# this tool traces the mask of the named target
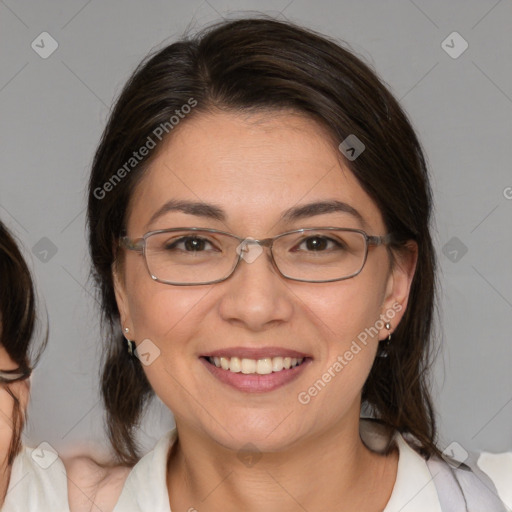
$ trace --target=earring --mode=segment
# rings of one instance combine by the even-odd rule
[[[134,341],[128,339],[127,336],[130,331],[128,327],[124,327],[123,331],[126,342],[129,355],[132,356],[136,347]]]
[[[130,356],[133,356],[134,351],[136,348],[134,341],[126,339],[127,346],[128,352]]]
[[[391,324],[388,322],[386,322],[385,327],[389,332],[391,328]],[[388,335],[387,341],[390,342],[391,338],[391,331]]]
[[[389,332],[388,337],[380,342],[379,347],[380,351],[379,349],[378,357],[382,357],[383,358],[388,357],[388,349],[390,344],[391,338],[391,332]],[[384,326],[389,331],[391,330],[391,326],[390,322],[386,322]]]

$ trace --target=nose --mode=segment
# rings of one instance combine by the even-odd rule
[[[273,265],[269,249],[256,244],[242,244],[241,251],[242,257],[235,271],[230,278],[220,284],[223,288],[223,294],[219,304],[219,313],[224,320],[234,324],[238,324],[252,331],[261,331],[278,324],[290,320],[293,310],[292,293],[282,277]]]

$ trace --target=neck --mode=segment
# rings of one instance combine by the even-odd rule
[[[388,501],[396,478],[398,455],[394,452],[387,456],[379,455],[369,450],[360,439],[358,421],[335,426],[330,430],[298,441],[285,451],[264,453],[243,457],[235,451],[225,448],[196,430],[181,428],[177,421],[178,438],[170,454],[167,479],[172,510],[207,510],[213,512],[229,510],[243,510],[249,512],[265,510],[269,512],[288,510],[306,510],[310,512],[323,510],[352,511],[356,509],[361,511],[382,510]]]

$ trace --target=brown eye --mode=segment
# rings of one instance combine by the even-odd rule
[[[330,238],[322,236],[310,236],[301,242],[298,247],[304,246],[306,251],[313,252],[320,252],[331,249],[343,249],[346,247],[340,241]]]
[[[185,237],[181,237],[176,240],[170,241],[165,244],[165,250],[182,250],[185,252],[202,252],[206,249],[207,251],[208,246],[213,247],[213,245],[207,240],[203,238],[195,236],[189,236]]]

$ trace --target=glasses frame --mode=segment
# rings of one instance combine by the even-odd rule
[[[200,228],[181,227],[177,228],[173,228],[150,231],[146,233],[140,238],[132,239],[126,235],[119,238],[119,246],[128,250],[137,252],[144,256],[145,264],[147,270],[150,276],[154,281],[175,286],[194,286],[219,283],[224,281],[231,277],[238,267],[243,257],[241,250],[232,269],[228,275],[218,280],[194,283],[182,283],[163,280],[152,274],[148,264],[146,253],[146,240],[153,235],[164,233],[170,233],[180,231],[197,231],[221,234],[231,237],[239,241],[240,244],[250,245],[258,245],[269,248],[272,264],[281,276],[289,280],[312,283],[321,283],[341,281],[357,276],[363,269],[367,260],[369,246],[373,246],[388,245],[393,242],[393,238],[392,234],[379,235],[369,235],[364,231],[359,229],[332,227],[325,227],[303,228],[285,232],[271,238],[267,238],[259,240],[250,238],[243,238],[231,233],[219,230],[207,228]],[[352,232],[361,234],[365,240],[365,248],[363,261],[360,269],[356,272],[348,276],[340,278],[325,280],[310,280],[294,278],[287,275],[282,272],[276,262],[272,250],[274,242],[280,238],[292,234],[319,230]]]

